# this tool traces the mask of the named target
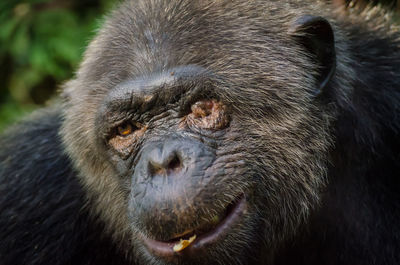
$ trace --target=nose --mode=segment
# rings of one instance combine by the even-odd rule
[[[193,224],[191,217],[195,215],[198,196],[202,191],[207,192],[207,188],[212,179],[208,170],[215,161],[215,152],[214,150],[198,140],[179,135],[177,136],[167,136],[144,144],[133,172],[129,203],[129,213],[135,222],[139,222],[143,229],[148,231],[156,236],[162,234],[167,238],[176,233],[182,232],[182,224]]]
[[[148,173],[150,177],[159,176],[171,176],[179,174],[183,169],[184,165],[182,157],[182,151],[175,146],[170,144],[163,147],[162,150],[158,149],[153,149],[148,158]]]
[[[151,179],[154,183],[158,177],[176,177],[185,176],[199,173],[193,171],[202,171],[207,167],[213,158],[213,156],[209,151],[202,143],[181,137],[171,137],[159,142],[149,144],[143,149],[142,156],[135,171],[136,178],[145,179]]]
[[[162,140],[163,141],[151,142],[144,146],[138,162],[135,168],[133,177],[134,183],[151,183],[152,186],[157,186],[159,185],[165,188],[165,180],[168,179],[170,183],[175,182],[182,184],[189,180],[194,181],[190,176],[202,176],[205,169],[209,167],[216,156],[207,146],[195,140],[182,137],[169,137]]]

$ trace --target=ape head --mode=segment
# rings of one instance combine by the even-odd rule
[[[241,1],[222,1],[194,3],[196,1],[128,1],[112,14],[90,46],[75,80],[68,83],[64,89],[65,107],[62,136],[68,155],[72,158],[87,192],[93,214],[100,216],[117,244],[131,256],[145,264],[214,264],[252,263],[250,255],[259,260],[261,251],[266,256],[273,255],[274,249],[294,235],[311,210],[317,207],[325,182],[329,153],[332,144],[331,127],[336,115],[331,103],[345,94],[332,88],[342,86],[351,71],[345,68],[340,52],[344,47],[335,48],[333,30],[329,22],[316,14],[308,15],[293,2],[289,8],[278,1],[245,2]],[[178,253],[171,248],[181,239],[186,239],[193,235],[198,236],[190,246]],[[334,71],[344,78],[336,80]]]

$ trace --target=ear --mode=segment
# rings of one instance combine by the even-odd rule
[[[327,20],[321,17],[308,15],[305,15],[296,20],[292,25],[289,31],[292,36],[312,54],[317,61],[319,68],[319,72],[317,79],[319,86],[315,94],[318,95],[325,91],[324,89],[331,79],[335,71],[336,65],[336,59],[334,39],[334,34],[331,26]]]

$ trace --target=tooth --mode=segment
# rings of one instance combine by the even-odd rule
[[[180,242],[174,245],[173,249],[176,253],[177,252],[181,251],[187,247],[192,243],[193,243],[196,238],[196,235],[194,235],[187,240],[180,239]]]

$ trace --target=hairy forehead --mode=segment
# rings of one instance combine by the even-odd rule
[[[107,91],[127,80],[136,80],[155,73],[160,73],[179,66],[192,65],[200,66],[232,82],[236,79],[243,83],[262,75],[262,79],[284,80],[279,69],[294,69],[302,63],[295,62],[305,59],[299,57],[293,42],[288,37],[286,26],[294,18],[291,9],[282,8],[283,4],[275,1],[164,1],[158,0],[140,1],[126,1],[110,15],[105,24],[87,50],[84,61],[78,73],[78,79],[87,91],[94,90],[98,94],[103,90]]]

